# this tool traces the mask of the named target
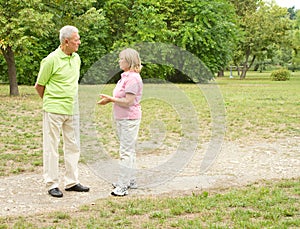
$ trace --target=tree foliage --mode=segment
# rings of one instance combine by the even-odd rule
[[[234,61],[237,66],[242,65],[242,73],[240,78],[244,79],[248,70],[250,69],[256,59],[266,55],[271,55],[274,45],[279,46],[284,43],[286,39],[291,26],[288,12],[286,8],[283,8],[271,2],[271,5],[260,0],[246,0],[247,4],[243,5],[243,7],[239,6],[238,1],[232,0],[232,1],[236,8],[239,19],[239,24],[243,31],[243,36],[236,48]]]
[[[294,21],[293,30],[291,30],[291,36],[292,60],[292,64],[293,68],[300,65],[300,10],[296,12],[296,16],[293,18],[295,19]]]
[[[232,50],[236,42],[237,26],[235,25],[234,8],[228,2],[223,0],[211,1],[205,0],[201,1],[193,0],[188,1],[170,0],[148,0],[126,1],[112,0],[107,2],[105,9],[109,9],[107,16],[116,39],[113,48],[131,45],[143,42],[155,42],[170,43],[189,51],[202,60],[209,68],[212,73],[227,65],[232,56]],[[146,78],[159,75],[165,79],[184,81],[190,81],[190,78],[167,66],[158,67],[151,64],[147,64],[143,71]],[[188,60],[183,60],[178,57],[172,57],[177,59],[184,65],[188,65]],[[117,19],[115,16],[118,11],[120,16]],[[119,23],[117,27],[115,23]]]
[[[0,20],[1,25],[0,34],[1,39],[0,46],[3,55],[7,63],[8,69],[8,77],[10,85],[10,95],[19,95],[17,80],[21,84],[34,84],[37,75],[40,61],[54,49],[58,47],[59,43],[58,34],[60,28],[65,25],[68,24],[77,26],[83,34],[82,47],[80,51],[84,57],[82,63],[82,71],[86,70],[89,66],[93,62],[106,52],[107,36],[108,27],[102,10],[95,9],[92,5],[96,1],[92,0],[69,1],[61,0],[52,1],[48,0],[28,0],[24,1],[16,0],[4,1],[0,8],[1,15]]]
[[[2,0],[0,6],[0,50],[3,55],[8,67],[8,77],[10,85],[10,95],[19,95],[17,80],[17,70],[15,62],[15,55],[18,55],[26,53],[33,56],[33,53],[30,52],[30,47],[38,43],[38,37],[47,36],[52,25],[52,20],[51,22],[52,15],[41,10],[41,0],[23,0],[25,1],[12,0],[8,1]],[[27,56],[27,60],[31,61],[33,59]]]

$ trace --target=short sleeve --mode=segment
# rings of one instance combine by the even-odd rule
[[[125,91],[125,93],[138,94],[138,93],[140,90],[140,85],[139,81],[137,77],[131,77],[126,84]]]
[[[37,83],[40,85],[45,86],[49,80],[52,74],[53,65],[53,61],[52,58],[46,58],[41,61],[40,69],[38,74]]]

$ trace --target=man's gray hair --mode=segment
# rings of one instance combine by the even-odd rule
[[[73,33],[78,33],[78,29],[76,27],[68,25],[65,26],[60,29],[60,36],[59,34],[60,43],[63,43],[66,38],[70,38],[71,37]]]

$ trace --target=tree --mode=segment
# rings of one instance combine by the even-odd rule
[[[236,40],[237,28],[235,24],[235,15],[234,8],[224,0],[218,0],[214,1],[204,0],[200,1],[196,0],[187,1],[173,0],[146,0],[128,1],[110,0],[107,4],[105,9],[113,9],[113,12],[106,13],[113,26],[113,32],[118,39],[114,42],[114,48],[141,42],[154,42],[171,43],[184,49],[192,53],[202,60],[209,68],[212,73],[217,71],[226,65],[231,58],[233,48]],[[159,75],[167,79],[170,73],[178,79],[184,80],[184,76],[175,76],[178,72],[171,71],[168,67],[162,66],[158,69],[163,70]],[[148,67],[157,72],[158,68],[147,64],[143,71],[147,71]],[[188,65],[188,60],[179,60],[184,65]],[[116,18],[115,15],[120,10],[120,17]],[[179,59],[181,57],[172,57]]]
[[[59,43],[58,37],[60,28],[65,25],[69,24],[78,27],[82,40],[81,47],[78,52],[82,57],[81,77],[82,77],[89,67],[103,55],[107,52],[107,46],[112,46],[109,42],[108,35],[109,28],[102,10],[91,7],[96,0],[88,0],[74,1],[58,0],[54,1],[48,0],[28,0],[24,1],[18,0],[14,0],[1,5],[0,9],[2,13],[0,16],[1,29],[0,27],[0,49],[5,57],[14,57],[12,58],[7,58],[7,65],[9,69],[9,80],[11,91],[10,95],[18,95],[18,83],[23,84],[31,85],[35,82],[41,60],[52,51],[58,47]],[[2,70],[7,68],[2,66]]]
[[[34,10],[43,8],[41,0],[22,0],[24,1],[14,0],[7,1],[5,0],[1,0],[0,9],[0,50],[4,57],[8,68],[8,76],[10,87],[10,96],[18,96],[19,94],[17,79],[17,72],[15,60],[15,55],[18,55],[23,52],[29,52],[28,47],[29,47],[37,42],[40,36],[47,36],[53,24],[51,20],[52,18],[52,14]]]
[[[293,70],[295,70],[296,67],[300,65],[300,10],[296,12],[295,15],[293,22],[293,28],[290,32],[290,44],[289,48],[290,48],[292,54],[291,57],[291,62]]]
[[[238,1],[234,0],[233,2],[239,15],[239,23],[243,31],[243,36],[238,45],[235,54],[235,61],[238,66],[240,61],[242,65],[242,72],[239,79],[245,79],[247,71],[250,69],[256,59],[261,56],[270,54],[273,50],[274,43],[279,46],[284,43],[291,25],[287,9],[278,6],[272,2],[269,4],[259,0],[247,0],[248,4],[245,4],[242,8],[238,5]]]
[[[113,45],[116,41],[121,40],[123,35],[126,31],[126,24],[131,16],[132,16],[132,9],[134,2],[129,0],[109,0],[104,4],[103,9],[108,20],[109,25],[110,29],[110,40]],[[113,47],[110,48],[113,49]],[[115,16],[118,15],[117,17]]]
[[[194,0],[184,5],[184,9],[182,13],[183,19],[179,22],[173,22],[177,24],[178,28],[174,33],[174,38],[177,45],[184,48],[193,53],[205,63],[213,73],[215,73],[224,68],[232,58],[232,50],[236,44],[239,31],[236,24],[234,8],[226,1],[220,0],[213,1],[203,0],[202,1]]]
[[[196,0],[185,1],[175,0],[107,0],[76,0],[72,1],[66,0],[13,0],[4,3],[4,0],[0,0],[1,4],[0,10],[0,48],[2,53],[7,51],[10,46],[18,63],[7,65],[11,71],[11,66],[18,66],[18,76],[16,73],[14,78],[9,76],[11,88],[17,88],[16,77],[20,83],[31,84],[35,81],[41,59],[58,46],[58,33],[60,28],[67,24],[75,25],[79,28],[82,43],[78,52],[82,58],[81,76],[85,73],[90,66],[105,54],[122,47],[144,42],[152,42],[171,43],[192,53],[204,62],[213,73],[226,66],[232,55],[232,50],[236,42],[237,32],[234,9],[226,0],[218,0],[214,1],[204,0],[200,1]],[[158,76],[162,79],[184,81],[187,77],[173,70],[171,66],[155,66],[147,63],[143,71],[151,73],[150,77]],[[189,66],[188,60],[177,56],[171,56],[166,52],[166,58],[176,59],[184,65]],[[1,72],[7,68],[2,66]],[[4,60],[0,58],[1,66]],[[18,94],[17,91],[11,94]],[[98,8],[103,6],[103,10]]]
[[[47,10],[53,13],[53,21],[56,26],[56,28],[52,34],[52,49],[57,48],[58,34],[58,30],[62,27],[67,24],[76,26],[79,30],[79,33],[81,37],[81,44],[78,53],[82,57],[81,74],[80,80],[81,80],[88,68],[102,56],[107,53],[107,49],[113,44],[109,38],[109,31],[110,29],[104,13],[102,9],[97,9],[93,6],[103,5],[103,1],[98,1],[98,3],[94,0],[84,0],[76,1],[62,0],[54,1],[48,0],[44,0]]]
[[[297,13],[295,7],[294,6],[290,8],[288,8],[289,15],[290,13],[290,18],[291,20],[295,20],[297,17]]]

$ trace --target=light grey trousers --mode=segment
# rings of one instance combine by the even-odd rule
[[[120,173],[118,181],[119,185],[124,186],[128,185],[131,180],[135,180],[136,160],[136,144],[138,136],[139,129],[140,123],[140,118],[135,120],[116,120],[116,125],[117,135],[119,139],[120,145],[119,151],[120,159],[120,164],[119,162],[120,169]]]

